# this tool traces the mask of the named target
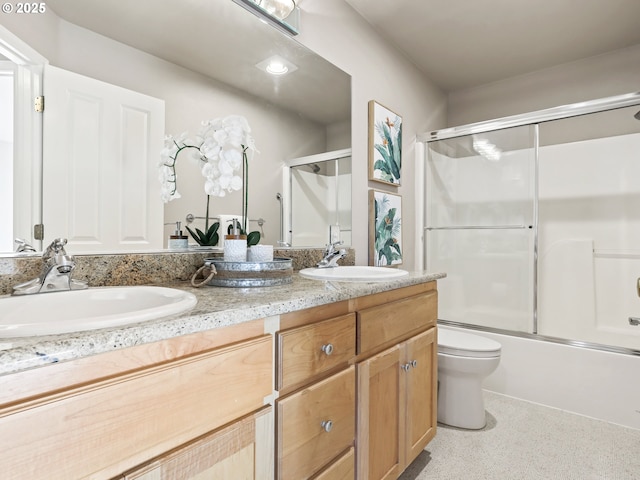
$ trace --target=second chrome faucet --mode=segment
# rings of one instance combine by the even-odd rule
[[[23,295],[48,292],[71,290],[86,289],[88,286],[86,282],[76,280],[71,278],[71,274],[75,267],[75,260],[73,256],[66,253],[64,248],[68,240],[61,238],[56,239],[48,246],[43,255],[43,264],[40,276],[27,282],[14,286],[12,295]]]

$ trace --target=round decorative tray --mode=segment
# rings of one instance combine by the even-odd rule
[[[259,262],[242,262],[226,261],[216,258],[207,258],[205,261],[205,266],[214,266],[217,272],[206,284],[212,286],[235,287],[254,287],[284,285],[292,282],[292,259],[286,258],[274,258],[273,261]]]

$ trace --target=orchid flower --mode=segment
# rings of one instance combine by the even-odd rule
[[[161,184],[161,198],[165,203],[180,197],[177,188],[177,178],[175,167],[177,159],[181,151],[185,149],[194,149],[193,156],[201,165],[201,173],[205,179],[204,190],[207,195],[222,197],[228,193],[242,189],[243,185],[243,178],[237,174],[243,170],[247,149],[256,151],[254,140],[250,134],[251,129],[245,117],[238,115],[230,115],[226,117],[203,121],[195,142],[188,139],[186,131],[176,138],[170,135],[165,136],[165,144],[160,154],[161,159],[159,177]]]

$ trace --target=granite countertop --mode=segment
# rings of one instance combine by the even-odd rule
[[[197,305],[189,311],[172,317],[114,328],[47,336],[0,339],[0,375],[129,347],[237,324],[244,322],[403,287],[427,282],[445,277],[444,273],[423,272],[411,272],[406,276],[384,282],[336,282],[309,280],[294,272],[292,285],[251,288],[203,287],[194,289],[188,282],[175,282],[161,285],[191,291],[198,299]]]

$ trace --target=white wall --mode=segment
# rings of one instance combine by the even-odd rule
[[[631,47],[561,65],[555,67],[465,90],[453,92],[448,95],[448,126],[456,126],[563,105],[633,92],[640,91],[640,44]]]

